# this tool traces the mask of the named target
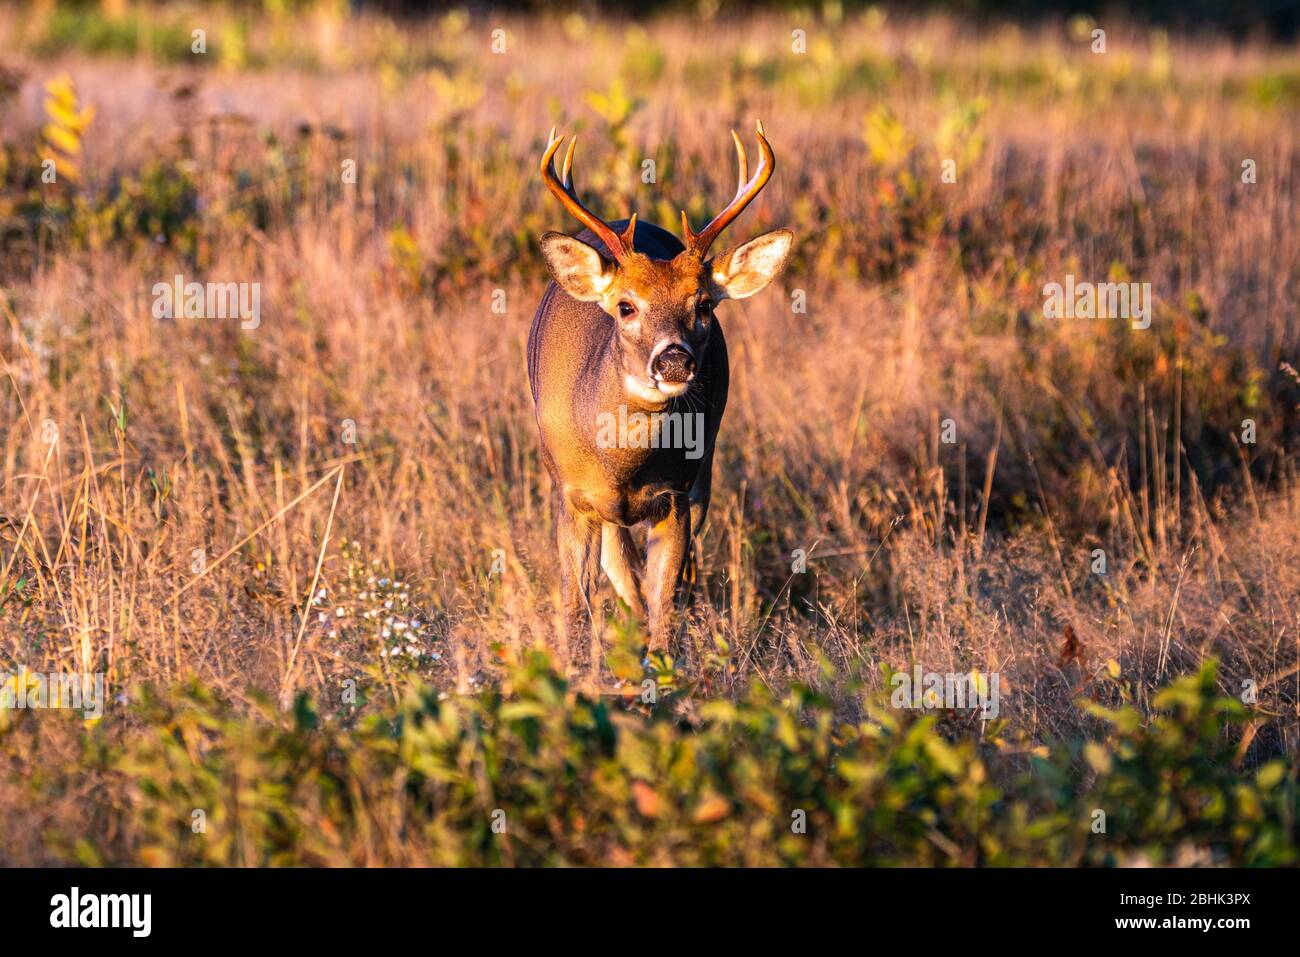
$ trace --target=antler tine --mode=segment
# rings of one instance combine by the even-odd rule
[[[571,178],[571,173],[572,161],[576,147],[577,135],[575,134],[570,141],[564,158],[562,170],[562,183],[569,192],[576,198],[576,184]]]
[[[620,237],[621,240],[628,249],[633,248],[637,218],[637,214],[634,211],[630,216],[628,223]]]
[[[561,202],[568,211],[599,238],[616,261],[622,262],[627,254],[627,248],[618,234],[601,219],[591,212],[578,200],[570,179],[570,175],[576,140],[576,136],[571,140],[563,162],[563,179],[557,176],[553,160],[558,149],[566,137],[563,133],[557,138],[553,127],[548,137],[548,145],[541,163],[542,178],[548,188]]]
[[[747,158],[743,143],[734,129],[731,132],[737,152],[738,160],[738,175],[737,190],[738,192],[743,189],[748,177],[748,173]]]
[[[764,187],[770,179],[775,167],[775,158],[761,121],[755,122],[760,152],[760,163],[752,179],[747,179],[748,168],[746,152],[740,139],[733,129],[732,134],[737,150],[739,174],[737,192],[729,204],[698,234],[690,229],[685,210],[682,214],[683,230],[689,247],[702,257],[719,234],[739,215]]]

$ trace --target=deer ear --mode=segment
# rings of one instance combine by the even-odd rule
[[[789,229],[777,229],[728,250],[710,262],[711,276],[719,298],[736,299],[748,298],[765,288],[781,273],[787,263],[794,237]]]
[[[594,248],[579,240],[561,233],[552,231],[544,234],[540,240],[541,249],[550,272],[561,288],[572,297],[580,301],[597,301],[604,295],[613,281],[616,268],[614,263],[606,259]]]

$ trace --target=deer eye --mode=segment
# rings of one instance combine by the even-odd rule
[[[636,311],[635,307],[627,300],[619,301],[618,307],[619,317],[627,319],[635,315]]]
[[[710,300],[702,299],[697,303],[696,308],[697,317],[703,320],[707,320],[712,314],[713,304]]]

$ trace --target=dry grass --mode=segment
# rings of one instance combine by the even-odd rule
[[[810,52],[794,56],[785,17],[708,27],[670,18],[641,27],[505,18],[406,25],[316,17],[310,30],[270,21],[247,29],[243,65],[226,49],[198,67],[40,47],[40,23],[0,14],[0,62],[26,77],[0,117],[6,153],[0,400],[1,663],[44,671],[107,671],[114,696],[142,681],[198,676],[239,700],[249,688],[314,692],[333,708],[346,678],[394,692],[411,673],[452,691],[493,680],[497,647],[566,650],[557,634],[552,514],[525,381],[524,340],[546,278],[534,242],[544,228],[569,228],[534,172],[547,127],[580,128],[579,185],[612,217],[630,207],[669,226],[675,203],[699,218],[729,190],[727,128],[763,117],[778,152],[778,175],[732,238],[787,223],[802,243],[784,288],[723,311],[734,367],[699,587],[680,665],[710,695],[797,678],[827,684],[819,659],[870,673],[883,663],[1003,673],[1005,715],[1031,739],[1066,734],[1083,720],[1070,703],[1113,658],[1137,695],[1217,655],[1224,692],[1257,682],[1261,711],[1279,718],[1256,747],[1294,755],[1300,702],[1300,488],[1295,471],[1297,385],[1279,367],[1300,352],[1296,50],[1111,30],[1101,57],[1059,25],[981,32],[949,19],[810,25]],[[96,114],[85,134],[82,181],[48,188],[69,211],[24,212],[23,170],[37,166],[42,83],[66,71]],[[1044,321],[1041,286],[1068,273],[1099,281],[1119,271],[1153,284],[1157,312],[1146,332],[1118,320]],[[174,276],[261,283],[262,322],[150,317],[151,286]],[[870,114],[899,124],[913,147],[873,152],[863,134]],[[601,117],[585,97],[614,78],[640,105]],[[940,183],[938,162],[953,148],[963,157],[957,184]],[[381,637],[395,610],[416,638]],[[643,156],[658,161],[658,185],[635,179]],[[500,22],[509,52],[493,56],[486,36]],[[1258,419],[1258,444],[1237,444],[1245,417]],[[790,574],[793,549],[810,552],[807,575]],[[1092,549],[1106,549],[1108,574],[1091,574]],[[1258,183],[1240,183],[1242,159],[1257,161]],[[356,159],[358,184],[340,182],[342,160]],[[973,104],[977,121],[944,125]],[[958,441],[939,441],[949,417]]]

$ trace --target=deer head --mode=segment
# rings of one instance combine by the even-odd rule
[[[550,272],[563,291],[576,300],[597,303],[617,325],[616,343],[628,393],[648,404],[661,404],[690,390],[712,328],[714,307],[725,299],[744,299],[762,290],[778,276],[786,264],[794,237],[789,229],[776,229],[710,258],[707,253],[716,238],[762,190],[774,171],[774,155],[761,122],[756,125],[761,163],[749,179],[745,148],[733,130],[739,165],[738,186],[735,196],[699,233],[694,232],[682,211],[684,249],[670,260],[656,259],[635,250],[636,222],[635,213],[620,232],[595,215],[580,203],[570,174],[576,139],[571,140],[564,159],[562,176],[556,174],[554,158],[565,137],[552,129],[541,165],[543,180],[565,207],[596,236],[596,246],[555,231],[541,236],[541,248]]]

